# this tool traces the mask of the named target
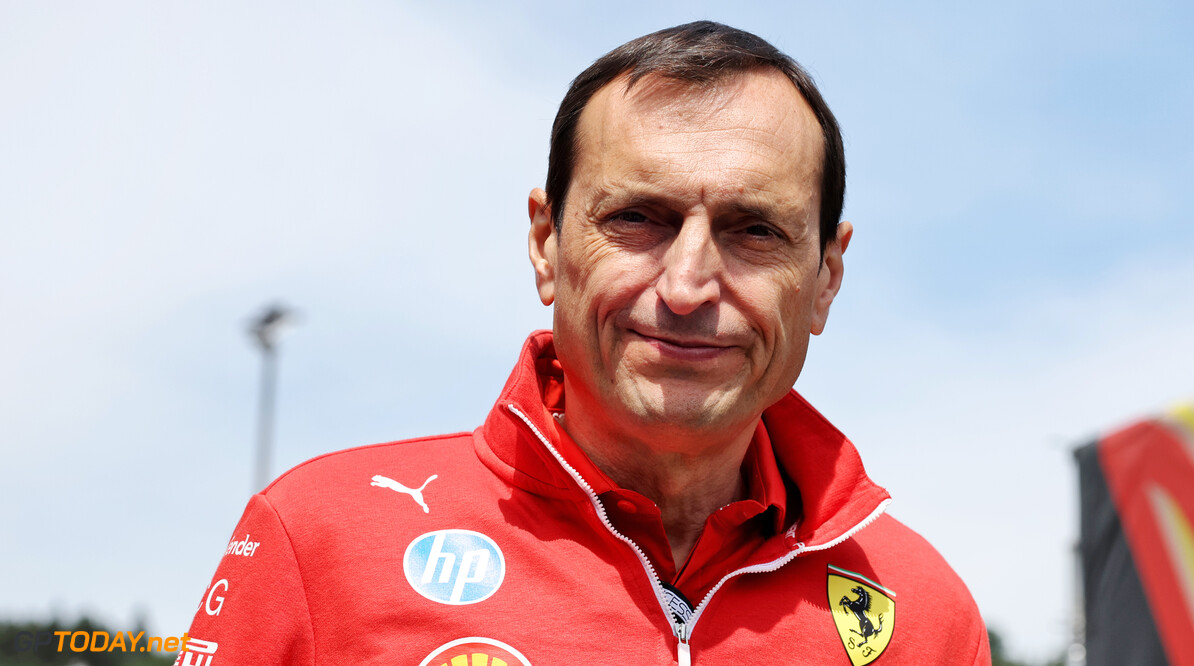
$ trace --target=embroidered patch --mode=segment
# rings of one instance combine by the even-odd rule
[[[895,592],[857,573],[829,565],[827,576],[828,600],[836,628],[853,666],[863,666],[876,660],[889,645],[895,622]]]
[[[424,659],[418,666],[531,666],[530,662],[519,652],[511,646],[492,639],[476,637],[469,637],[455,640],[439,647]]]

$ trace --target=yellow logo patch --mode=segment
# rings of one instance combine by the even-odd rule
[[[853,666],[863,666],[876,660],[889,645],[895,622],[895,593],[860,574],[829,565],[827,574],[828,600],[836,628]]]
[[[491,639],[479,637],[469,637],[452,641],[439,647],[421,662],[419,666],[530,666],[529,662],[519,651],[504,643]]]

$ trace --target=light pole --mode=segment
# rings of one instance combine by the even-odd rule
[[[258,492],[266,486],[270,479],[270,453],[272,438],[277,370],[276,351],[276,336],[280,326],[291,318],[292,312],[278,304],[266,308],[264,312],[251,323],[250,332],[262,353],[262,370],[258,417],[258,435],[253,493]]]

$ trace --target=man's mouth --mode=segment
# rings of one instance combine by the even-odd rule
[[[630,332],[654,348],[663,355],[684,360],[707,360],[715,357],[731,349],[734,345],[706,337],[680,336],[664,333],[649,333],[632,329]]]
[[[645,338],[662,342],[671,345],[688,348],[715,347],[725,347],[726,345],[710,340],[691,338],[678,338],[666,335],[655,335],[640,333],[638,334]]]

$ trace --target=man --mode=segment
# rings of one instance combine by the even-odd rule
[[[791,389],[804,362],[809,335],[821,333],[840,283],[852,226],[840,221],[845,163],[837,123],[805,72],[755,35],[702,21],[648,35],[610,52],[574,80],[554,124],[547,187],[530,193],[529,252],[541,301],[554,307],[553,332],[533,333],[486,423],[473,432],[342,451],[299,465],[251,500],[196,615],[180,664],[403,664],[467,666],[587,664],[869,664],[990,664],[985,629],[968,591],[930,545],[884,513],[889,495],[867,478],[853,446]]]

